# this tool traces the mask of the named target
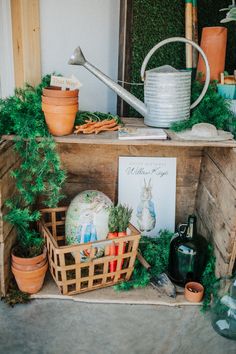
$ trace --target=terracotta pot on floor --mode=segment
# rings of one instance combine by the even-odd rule
[[[202,31],[201,46],[207,57],[210,67],[211,76],[211,80],[220,80],[220,73],[224,72],[225,66],[226,49],[227,41],[227,28],[223,27],[205,27]],[[197,70],[198,73],[203,73],[203,81],[205,77],[205,69],[204,62],[201,56],[199,58]]]
[[[184,293],[185,299],[189,301],[190,302],[197,302],[195,303],[201,302],[204,292],[204,288],[200,283],[194,282],[188,282],[185,286]]]
[[[71,134],[73,131],[76,114],[78,110],[78,104],[76,104],[65,106],[51,105],[44,103],[42,103],[42,109],[44,113],[46,122],[49,130],[52,135],[58,136],[62,136]]]
[[[46,272],[48,268],[48,262],[46,262],[44,266],[38,269],[31,271],[26,271],[15,269],[13,265],[12,268],[12,272],[14,275],[18,286],[21,291],[24,292],[31,294],[35,294],[36,293],[42,288]]]
[[[12,257],[12,264],[15,269],[22,270],[34,270],[38,269],[43,266],[44,266],[47,261],[47,251],[46,247],[45,247],[42,254],[38,256],[30,258],[25,258],[19,257],[14,255],[14,249],[11,255]]]

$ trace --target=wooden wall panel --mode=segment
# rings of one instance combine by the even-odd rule
[[[40,41],[40,28],[39,5],[39,0],[11,0],[12,24],[14,62],[15,82],[16,87],[22,87],[26,82],[32,85],[38,84],[41,80],[41,64]]]
[[[11,175],[11,171],[18,166],[19,162],[19,157],[15,153],[13,147],[13,143],[4,141],[0,143],[0,294],[5,295],[11,276],[10,267],[10,258],[11,248],[15,241],[15,232],[13,227],[4,220],[4,216],[7,212],[6,201],[9,198],[14,194],[15,190],[15,182]]]
[[[108,195],[113,201],[117,202],[118,182],[118,162],[119,156],[139,156],[162,157],[177,157],[177,185],[176,208],[176,223],[186,221],[188,214],[194,212],[202,155],[202,148],[181,148],[161,147],[133,145],[88,145],[66,144],[58,144],[58,150],[61,157],[62,163],[68,173],[68,177],[64,192],[67,197],[67,203],[78,193],[86,189],[97,189]]]
[[[8,286],[12,276],[10,262],[11,264],[11,250],[15,242],[16,238],[16,233],[14,227],[6,239],[4,243],[0,243],[0,294],[5,297],[8,287]]]
[[[208,238],[214,244],[216,259],[216,274],[221,276],[228,274],[230,260],[232,260],[232,252],[235,239],[236,215],[236,181],[235,177],[236,155],[234,149],[229,150],[213,148],[211,149],[206,149],[202,164],[196,204],[196,210],[199,217],[200,225],[200,229],[204,236]]]

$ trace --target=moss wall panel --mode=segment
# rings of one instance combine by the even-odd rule
[[[184,36],[185,30],[185,2],[182,0],[133,0],[133,9],[132,40],[131,78],[131,82],[140,82],[140,70],[143,60],[150,49],[160,41],[169,37],[178,36]],[[220,20],[225,16],[225,12],[219,12],[219,9],[229,6],[230,0],[198,0],[199,33],[201,34],[202,27],[209,26],[220,26]],[[177,68],[181,68],[185,67],[185,49],[183,44],[174,43],[161,48],[152,58],[149,64],[149,68],[169,64]],[[236,22],[232,22],[226,25],[229,31],[228,38],[228,45],[226,65],[226,70],[232,72],[236,65]],[[143,86],[131,86],[131,93],[143,100]],[[130,108],[129,116],[139,116],[134,109]]]

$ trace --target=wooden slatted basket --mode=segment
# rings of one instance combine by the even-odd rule
[[[131,224],[129,227],[130,235],[123,237],[119,237],[114,240],[103,240],[90,243],[67,246],[65,242],[65,220],[67,207],[62,207],[58,208],[41,210],[42,216],[39,226],[40,234],[45,238],[48,254],[50,272],[62,294],[67,295],[71,295],[111,286],[120,282],[129,280],[132,274],[137,253],[140,238],[140,234]],[[96,258],[95,254],[97,248],[105,245],[105,256]],[[118,254],[114,256],[109,256],[109,247],[113,244],[118,247]],[[116,271],[112,272],[109,270],[111,262],[116,262]],[[89,255],[85,261],[81,254],[86,250]]]

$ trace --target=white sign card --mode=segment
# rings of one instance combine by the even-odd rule
[[[82,85],[78,79],[73,75],[69,78],[64,77],[60,76],[54,76],[52,75],[51,77],[50,86],[54,86],[61,87],[63,91],[64,90],[68,89],[72,90],[79,89]]]
[[[119,203],[128,205],[133,208],[131,222],[135,227],[141,231],[142,235],[153,237],[158,235],[159,231],[165,229],[174,232],[175,228],[176,187],[176,158],[142,157],[119,157],[119,182],[118,195]]]

